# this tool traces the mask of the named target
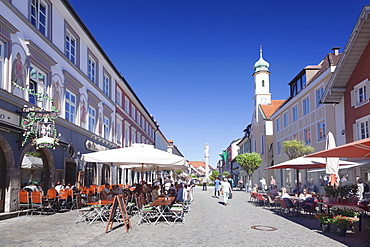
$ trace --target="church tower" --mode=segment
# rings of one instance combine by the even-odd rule
[[[258,61],[254,64],[254,72],[252,76],[254,77],[254,88],[255,92],[254,97],[254,103],[256,118],[258,118],[258,105],[262,104],[263,105],[267,105],[271,104],[271,95],[269,89],[269,77],[270,73],[268,69],[269,67],[269,63],[263,59],[262,54],[262,45],[260,48],[260,57]]]

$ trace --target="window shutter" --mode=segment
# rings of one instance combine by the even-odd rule
[[[351,94],[351,107],[357,106],[356,105],[356,90],[352,90],[350,96]]]
[[[358,135],[359,137],[358,133],[358,129],[357,124],[358,123],[353,124],[353,140],[356,141],[358,140]]]
[[[366,83],[366,100],[369,100],[370,96],[370,83],[369,79]]]

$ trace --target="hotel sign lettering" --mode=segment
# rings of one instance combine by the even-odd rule
[[[0,109],[0,122],[2,122],[13,125],[13,126],[17,126],[19,127],[20,120],[19,115],[15,114],[1,108]]]

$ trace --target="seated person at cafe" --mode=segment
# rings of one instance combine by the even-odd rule
[[[113,197],[113,192],[111,192],[109,188],[110,188],[110,184],[108,182],[107,184],[106,182],[105,187],[101,193],[100,195],[100,199],[103,200],[109,199]]]
[[[184,202],[185,198],[184,197],[184,188],[180,183],[177,187],[177,191],[176,202]]]
[[[303,192],[299,195],[299,199],[303,201],[309,198],[312,198],[312,196],[309,192],[307,188],[303,189]]]
[[[269,191],[269,196],[270,194],[271,198],[276,198],[274,197],[278,196],[278,190],[276,185],[273,185],[272,189]]]
[[[111,191],[113,195],[116,195],[123,194],[123,189],[117,185],[115,184],[116,185],[112,185],[112,189]]]
[[[287,189],[284,187],[282,187],[281,190],[281,199],[288,198],[286,199],[290,199],[292,197],[287,193]]]
[[[30,193],[33,191],[38,190],[37,185],[37,183],[35,182],[30,182],[29,185],[25,186],[23,189]]]
[[[254,193],[258,193],[258,186],[256,183],[252,189],[253,194]]]
[[[159,186],[157,185],[156,184],[153,188],[152,193],[151,191],[152,201],[153,201],[157,200],[159,196]]]

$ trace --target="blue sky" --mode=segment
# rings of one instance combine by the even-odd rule
[[[263,1],[231,0],[115,0],[108,1],[68,0],[112,61],[128,82],[150,113],[155,117],[167,139],[172,140],[188,160],[204,160],[204,147],[207,142],[210,148],[209,164],[215,167],[219,158],[219,153],[229,145],[232,140],[243,137],[243,130],[251,122],[254,90],[253,79],[253,65],[259,58],[259,46],[263,45],[263,58],[270,63],[270,91],[273,99],[286,99],[289,94],[288,84],[305,66],[318,64],[333,47],[340,46],[342,52],[351,32],[366,1],[343,0],[301,1],[267,0]]]

